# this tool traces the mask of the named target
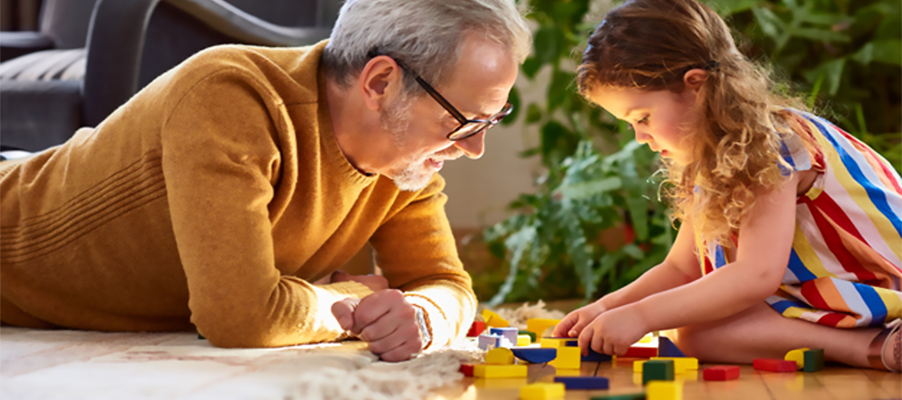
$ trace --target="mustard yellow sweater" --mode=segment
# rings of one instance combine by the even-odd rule
[[[434,344],[445,344],[470,326],[476,306],[469,275],[462,269],[444,210],[443,180],[437,174],[422,192],[400,192],[389,178],[363,176],[347,161],[334,138],[324,91],[324,75],[318,65],[326,42],[304,48],[217,47],[203,51],[155,80],[97,127],[80,129],[69,142],[22,160],[0,162],[0,319],[11,325],[117,331],[158,331],[196,329],[215,345],[225,347],[266,347],[335,340],[343,333],[329,310],[333,302],[346,297],[363,297],[371,292],[363,285],[351,282],[318,286],[310,283],[338,269],[369,240],[376,252],[376,261],[393,287],[403,290],[408,300],[425,311]]]

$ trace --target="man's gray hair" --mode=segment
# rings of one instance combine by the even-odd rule
[[[531,34],[522,15],[518,10],[514,0],[347,0],[342,7],[323,56],[323,65],[329,77],[342,86],[347,85],[352,77],[357,76],[373,55],[387,55],[404,64],[433,85],[439,85],[451,78],[446,72],[452,70],[461,56],[461,45],[466,34],[476,34],[496,42],[509,49],[519,64],[525,60],[531,48]],[[420,90],[411,73],[404,73],[406,92],[419,94]]]

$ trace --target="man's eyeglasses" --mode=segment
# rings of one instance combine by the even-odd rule
[[[468,119],[430,85],[415,72],[404,64],[397,60],[395,60],[400,67],[414,75],[416,82],[434,99],[449,113],[458,121],[460,125],[446,136],[448,140],[455,141],[463,140],[475,135],[482,131],[490,128],[495,125],[512,112],[514,106],[508,101],[501,110],[487,119]],[[381,54],[371,52],[369,59],[377,56]]]

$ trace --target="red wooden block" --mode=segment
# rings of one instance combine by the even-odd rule
[[[647,347],[631,346],[623,356],[624,357],[649,358],[658,356],[658,349],[653,347]]]
[[[778,372],[797,372],[797,363],[794,361],[789,361],[777,359],[753,359],[753,368],[756,370],[760,370]]]
[[[469,330],[467,334],[467,337],[478,337],[485,329],[485,322],[481,321],[474,321]]]
[[[466,377],[473,377],[474,365],[475,364],[461,364],[460,367],[459,371]]]
[[[709,380],[722,381],[738,379],[740,375],[740,368],[737,366],[714,366],[703,369],[703,380]]]

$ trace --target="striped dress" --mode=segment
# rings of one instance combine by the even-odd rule
[[[795,112],[798,118],[819,147],[813,160],[797,135],[784,140],[780,155],[798,172],[814,168],[820,172],[809,191],[797,199],[795,231],[790,258],[780,289],[765,301],[783,315],[833,327],[879,327],[902,316],[902,292],[899,287],[902,273],[902,179],[885,159],[857,139],[825,120],[809,113]],[[703,275],[728,264],[722,246],[715,243],[702,245],[697,251]]]

